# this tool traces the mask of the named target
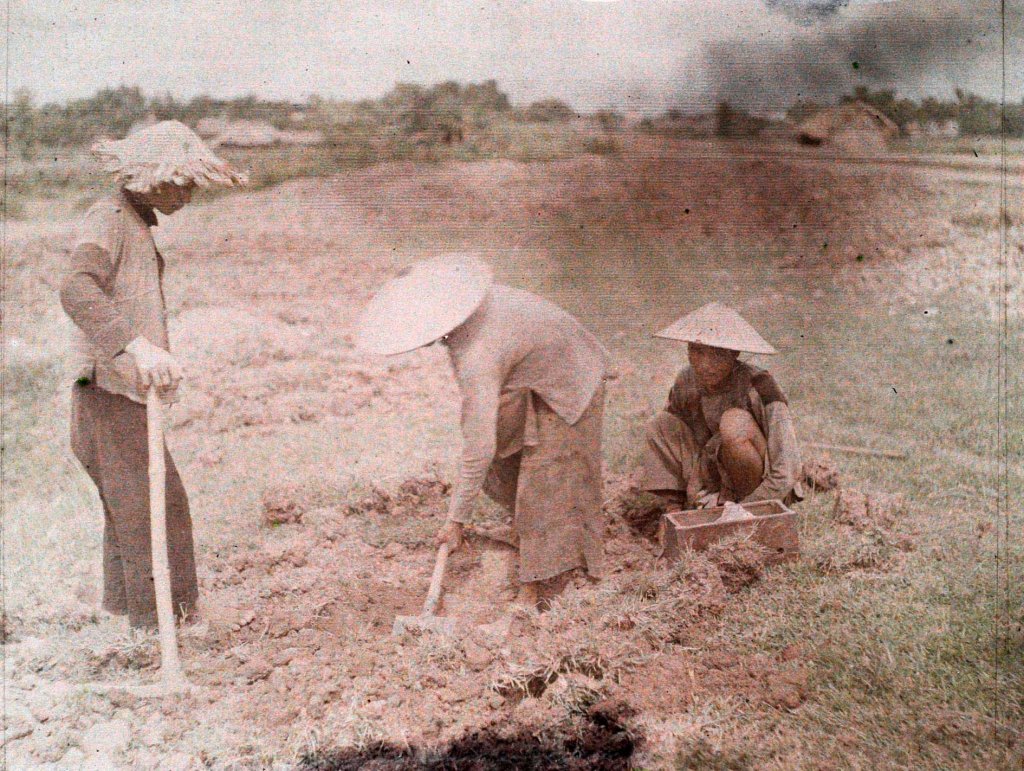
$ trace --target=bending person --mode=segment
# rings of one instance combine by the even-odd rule
[[[359,341],[365,349],[392,355],[438,341],[447,347],[461,393],[462,458],[459,478],[450,503],[448,520],[436,540],[458,549],[480,490],[513,513],[513,528],[519,551],[520,601],[530,605],[562,589],[567,572],[579,568],[598,578],[603,558],[603,535],[601,445],[606,355],[601,343],[572,316],[538,295],[492,283],[490,271],[476,260],[448,258],[421,263],[383,288],[364,312]]]
[[[103,608],[114,614],[127,616],[132,627],[157,627],[150,538],[146,392],[153,383],[168,402],[172,400],[183,373],[169,350],[162,282],[164,263],[149,229],[158,224],[154,209],[168,216],[188,204],[196,185],[233,185],[244,180],[211,152],[191,130],[177,122],[167,121],[148,127],[120,141],[102,143],[93,149],[116,175],[118,190],[95,203],[86,213],[59,292],[63,308],[76,326],[72,355],[75,380],[72,393],[71,448],[97,487],[104,512],[103,566],[104,576]],[[186,494],[170,454],[166,454],[167,532],[173,606],[181,618],[193,611],[198,595],[191,522]]]
[[[787,399],[769,372],[738,360],[740,352],[771,354],[777,353],[736,311],[713,302],[679,320],[655,336],[686,342],[689,365],[681,370],[671,388],[666,406],[647,425],[643,488],[685,508],[712,507],[729,501],[742,503],[777,498],[788,504],[803,498],[801,482],[802,465]]]

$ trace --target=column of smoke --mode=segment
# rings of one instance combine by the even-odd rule
[[[753,39],[720,39],[704,45],[703,63],[710,87],[709,97],[761,113],[781,113],[798,98],[830,104],[857,86],[892,89],[905,96],[933,95],[949,100],[957,86],[986,91],[997,98],[1001,72],[1000,51],[1001,21],[999,3],[958,1],[865,3],[847,0],[764,0],[766,6],[778,14],[780,30],[773,37]],[[1006,10],[1010,50],[1020,53],[1021,3],[1017,0]],[[1020,85],[1018,72],[1011,79]]]

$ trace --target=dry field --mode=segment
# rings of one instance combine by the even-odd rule
[[[170,443],[191,498],[199,555],[204,622],[183,634],[183,658],[198,693],[161,702],[85,692],[77,684],[96,680],[145,681],[157,673],[157,643],[98,611],[101,519],[98,500],[67,448],[68,385],[61,366],[67,323],[57,302],[58,269],[73,232],[73,206],[47,211],[37,202],[6,229],[3,578],[4,756],[8,768],[256,769],[261,768],[1010,768],[1024,763],[1024,653],[1022,567],[1021,273],[1024,237],[1020,174],[1011,177],[1007,213],[1000,227],[998,174],[989,166],[854,162],[739,144],[632,139],[621,154],[536,162],[389,163],[210,200],[163,221],[154,234],[166,259],[173,347],[189,373],[182,401],[170,411]],[[551,297],[590,325],[613,354],[605,437],[611,575],[600,584],[572,586],[546,615],[508,615],[510,552],[496,540],[475,536],[453,562],[444,613],[464,620],[458,638],[390,636],[393,617],[415,611],[426,588],[458,446],[456,388],[443,352],[430,348],[386,361],[362,356],[352,348],[352,321],[379,283],[409,261],[456,249],[479,251],[504,281]],[[798,564],[769,570],[750,544],[735,543],[672,567],[658,562],[656,545],[625,522],[623,496],[640,455],[643,421],[660,407],[683,352],[648,335],[688,309],[714,298],[735,305],[782,351],[769,364],[791,399],[801,439],[906,450],[907,460],[835,455],[841,492],[817,492],[799,506],[803,555]],[[501,511],[480,506],[481,525],[500,526]]]

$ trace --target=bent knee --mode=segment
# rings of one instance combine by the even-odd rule
[[[723,444],[734,444],[749,441],[754,441],[761,433],[759,428],[751,413],[745,410],[737,408],[730,408],[723,413],[719,424],[719,429]]]

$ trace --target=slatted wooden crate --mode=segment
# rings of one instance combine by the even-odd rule
[[[750,513],[755,515],[755,519],[718,523],[714,521],[723,514],[724,506],[705,509],[669,511],[664,515],[661,531],[664,554],[670,561],[676,561],[685,550],[703,551],[714,543],[728,536],[739,533],[752,533],[752,538],[770,550],[769,562],[778,563],[796,559],[799,555],[799,544],[796,514],[779,500],[769,500],[743,505]]]

